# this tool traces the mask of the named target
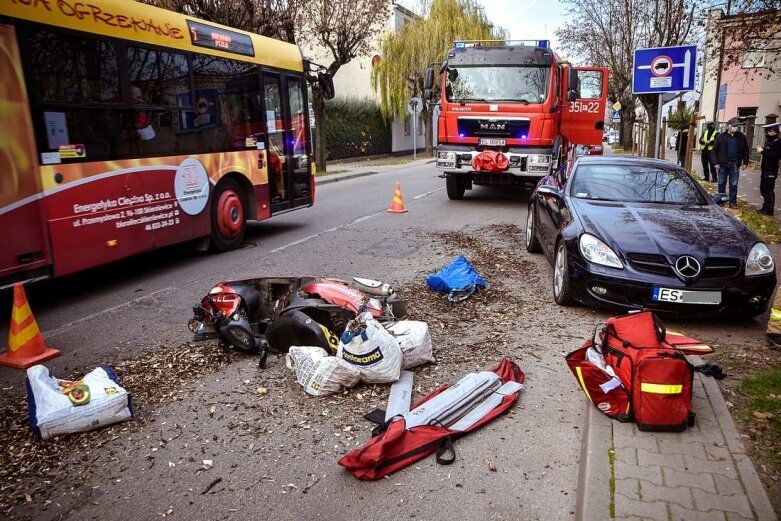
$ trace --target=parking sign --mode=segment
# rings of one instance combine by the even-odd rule
[[[639,49],[634,50],[633,81],[632,85],[634,94],[641,94],[690,91],[695,89],[696,55],[696,46],[678,46],[670,47]]]

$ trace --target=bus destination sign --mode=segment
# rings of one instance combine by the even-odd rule
[[[225,29],[212,26],[199,22],[188,20],[187,21],[193,45],[238,54],[248,56],[255,56],[254,49],[251,39],[248,35]]]

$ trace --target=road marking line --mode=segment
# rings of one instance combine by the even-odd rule
[[[59,327],[53,330],[45,332],[43,336],[47,339],[50,339],[70,330],[79,325],[85,322],[93,319],[105,314],[114,312],[125,307],[132,305],[155,295],[177,289],[177,288],[169,286],[151,293],[98,312],[87,316]]]
[[[418,199],[432,194],[436,192],[444,189],[446,187],[442,187],[436,189],[417,196],[413,197],[413,200],[417,200]]]
[[[279,253],[291,247],[299,245],[329,233],[335,232],[341,230],[346,229],[352,226],[363,222],[379,215],[384,215],[387,210],[380,210],[380,211],[360,217],[346,224],[328,229],[281,246],[270,251],[270,253]],[[413,200],[415,200],[427,196],[444,189],[444,187],[436,189],[414,197]]]

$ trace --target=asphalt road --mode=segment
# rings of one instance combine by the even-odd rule
[[[577,348],[603,314],[589,309],[556,307],[550,300],[551,268],[542,256],[530,256],[521,248],[528,193],[518,190],[475,188],[464,201],[450,202],[432,164],[418,164],[383,173],[317,187],[316,206],[249,226],[245,248],[217,256],[173,248],[60,280],[35,284],[28,289],[31,306],[49,344],[62,350],[64,355],[45,364],[57,376],[151,350],[180,345],[192,338],[185,327],[193,306],[216,281],[253,276],[307,274],[340,277],[362,276],[390,282],[401,290],[450,262],[458,249],[441,243],[440,232],[454,232],[487,241],[500,251],[516,252],[526,271],[510,274],[504,282],[519,298],[522,312],[490,327],[475,321],[474,331],[464,333],[443,320],[434,339],[469,350],[473,340],[500,332],[513,340],[501,354],[513,358],[527,374],[526,387],[512,413],[458,442],[459,460],[450,467],[437,466],[432,457],[377,483],[358,482],[335,465],[337,458],[369,437],[370,425],[346,407],[344,397],[307,398],[280,358],[272,358],[268,370],[258,370],[255,359],[240,359],[223,371],[189,384],[187,395],[161,407],[153,420],[84,457],[96,462],[89,471],[78,471],[78,486],[57,480],[51,487],[51,499],[37,497],[13,510],[13,516],[41,519],[155,518],[162,515],[194,519],[402,519],[574,519],[584,400],[562,358],[565,353]],[[710,342],[731,334],[754,343],[765,325],[757,320],[739,324],[694,323],[686,331]],[[454,379],[451,369],[461,375],[482,367],[440,359],[439,365],[422,372],[415,386],[418,396]],[[4,401],[23,398],[22,372],[0,369]],[[400,184],[408,214],[387,214],[396,182]],[[512,241],[484,232],[491,226],[517,226]],[[365,412],[384,402],[372,391],[354,390],[365,395]],[[242,389],[269,388],[263,400]],[[217,477],[223,480],[206,495],[201,492]],[[487,317],[498,314],[494,307],[477,310]],[[203,470],[202,459],[213,460],[213,467]],[[235,427],[247,424],[253,426],[238,434]],[[207,404],[215,404],[216,412],[207,413]]]

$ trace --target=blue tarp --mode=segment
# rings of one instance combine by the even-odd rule
[[[452,263],[432,275],[427,276],[426,280],[429,288],[436,291],[448,292],[448,301],[455,302],[467,299],[479,287],[487,288],[488,284],[475,270],[463,255],[459,255]]]

